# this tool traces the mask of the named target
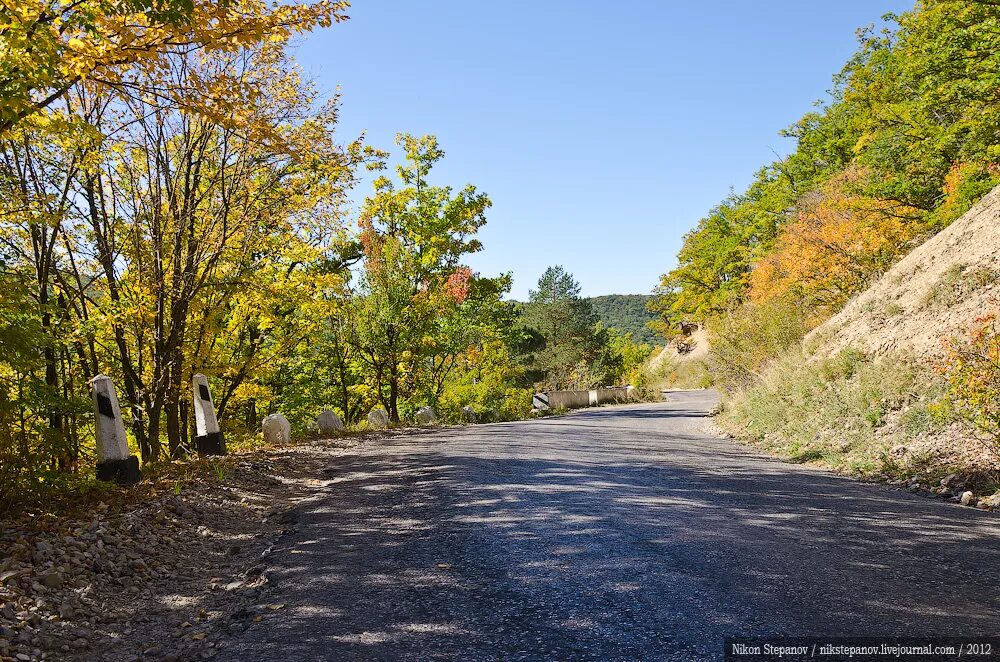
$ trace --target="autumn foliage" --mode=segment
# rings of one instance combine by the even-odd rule
[[[74,2],[55,2],[51,0],[23,0],[0,3],[0,31],[4,49],[0,62],[0,136],[22,120],[64,98],[78,83],[87,82],[98,89],[143,91],[134,76],[147,77],[164,71],[173,57],[199,52],[208,59],[221,52],[231,53],[263,43],[282,43],[292,35],[346,19],[347,2],[332,0],[302,3],[269,3],[259,0],[82,0]],[[183,94],[193,108],[214,105],[226,88],[241,85],[235,78],[223,85],[218,81],[201,89],[179,86],[168,92],[175,102]]]
[[[662,276],[658,300],[649,307],[661,317],[660,327],[667,335],[685,321],[707,323],[729,314],[748,301],[760,303],[772,297],[789,295],[830,313],[880,275],[916,241],[948,225],[1000,181],[1000,148],[997,141],[998,109],[996,90],[1000,88],[1000,34],[995,29],[1000,16],[998,3],[951,0],[920,0],[912,11],[887,17],[891,28],[878,31],[870,28],[859,31],[859,48],[835,77],[829,98],[782,133],[796,142],[790,154],[760,168],[747,190],[731,194],[705,215],[685,238],[675,268]]]
[[[749,277],[749,299],[759,303],[777,296],[792,294],[816,305],[831,309],[839,308],[852,295],[866,288],[912,246],[912,242],[926,233],[917,210],[889,202],[860,196],[849,192],[857,176],[849,172],[833,178],[814,194],[800,201],[796,217],[782,228],[772,248],[755,266]]]

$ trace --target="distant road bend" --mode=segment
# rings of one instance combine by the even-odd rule
[[[477,659],[720,659],[726,635],[865,636],[996,635],[1000,630],[1000,517],[766,458],[703,431],[704,416],[716,401],[712,392],[678,392],[668,402],[603,408],[535,421],[466,427],[359,446],[330,466],[325,496],[300,508],[294,532],[282,538],[269,571],[274,588],[268,600],[286,605],[221,651],[222,660]]]

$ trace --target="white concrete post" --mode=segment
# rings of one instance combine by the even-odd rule
[[[269,415],[263,419],[261,426],[264,441],[269,444],[280,445],[288,444],[290,441],[290,435],[291,431],[290,424],[286,417],[280,413],[275,413]]]
[[[91,390],[95,416],[95,433],[97,457],[97,479],[105,481],[113,481],[123,485],[135,484],[142,479],[137,458],[130,454],[123,420],[115,389],[111,379],[107,376],[97,375],[91,381]]]
[[[370,426],[374,429],[384,429],[388,427],[389,423],[389,418],[387,412],[381,408],[374,408],[368,415],[367,419]]]
[[[428,406],[423,406],[416,413],[416,419],[419,424],[424,425],[431,425],[437,423],[437,418],[435,413],[432,408]]]
[[[206,376],[199,373],[192,376],[196,436],[195,441],[196,449],[199,455],[225,455],[225,446],[223,437],[220,431]]]

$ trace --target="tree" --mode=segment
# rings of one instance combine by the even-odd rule
[[[758,261],[770,252],[783,226],[797,217],[799,201],[817,186],[846,166],[852,157],[852,147],[857,138],[850,108],[839,100],[839,92],[835,89],[833,101],[819,112],[810,112],[781,134],[797,141],[797,148],[792,154],[759,170],[749,188],[741,194],[732,193],[686,234],[674,269],[663,275],[656,291],[658,299],[650,304],[650,309],[661,318],[654,328],[667,338],[677,333],[684,322],[703,323],[738,306],[746,299],[750,275]]]
[[[663,343],[663,339],[658,337],[657,333],[647,325],[656,320],[656,315],[648,310],[647,305],[655,298],[651,295],[631,294],[627,295],[607,295],[587,298],[594,312],[605,326],[610,330],[631,334],[635,340],[654,345]]]
[[[166,103],[163,95],[137,98],[84,85],[74,90],[75,117],[66,122],[53,114],[39,114],[15,128],[1,144],[3,181],[9,191],[4,208],[5,236],[16,270],[35,273],[41,326],[48,329],[46,379],[50,391],[79,390],[96,371],[111,373],[122,388],[122,401],[144,461],[161,457],[160,436],[165,429],[170,455],[182,453],[187,437],[187,386],[192,372],[202,370],[231,377],[221,396],[221,411],[265,350],[264,341],[301,342],[305,318],[289,311],[289,297],[274,290],[292,284],[303,297],[325,282],[314,277],[296,284],[299,269],[315,257],[317,230],[336,220],[333,208],[353,178],[353,165],[362,149],[356,145],[343,149],[334,142],[335,102],[318,106],[314,91],[302,81],[277,44],[201,60],[194,56],[170,58],[166,67],[143,81],[142,88],[182,90],[234,77],[255,88],[257,96],[243,100],[241,117],[222,123],[189,111],[184,102]],[[33,124],[56,117],[44,134],[52,140],[34,140]],[[217,340],[223,328],[249,340],[245,345]],[[50,428],[68,434],[58,408],[50,412]],[[265,323],[274,312],[287,324]],[[218,350],[227,348],[235,352],[222,361]]]
[[[922,0],[913,11],[890,17],[898,27],[878,33],[870,30],[862,31],[860,48],[840,75],[845,102],[857,108],[858,142],[855,148],[857,162],[870,174],[866,192],[873,197],[934,213],[942,201],[942,185],[955,164],[963,164],[969,189],[964,206],[951,209],[937,221],[944,227],[1000,181],[995,167],[998,160],[996,130],[1000,117],[994,94],[1000,82],[1000,37],[995,26],[1000,17],[1000,5],[994,2],[969,2],[957,0]]]
[[[605,376],[603,362],[607,358],[602,354],[606,343],[606,333],[587,301],[580,298],[580,286],[572,275],[557,265],[547,269],[539,280],[537,289],[529,292],[529,302],[522,307],[523,323],[543,337],[544,345],[530,358],[529,365],[544,376],[539,384],[542,388],[561,389],[576,387],[588,387]]]
[[[162,69],[168,56],[179,54],[188,55],[200,50],[212,53],[230,52],[259,43],[285,41],[292,34],[346,19],[347,2],[324,0],[309,4],[270,4],[257,0],[230,2],[219,0],[78,0],[70,3],[51,0],[21,0],[15,3],[0,3],[0,36],[4,47],[0,62],[0,136],[19,122],[65,96],[81,81],[118,89],[135,89],[143,79]],[[204,88],[206,102],[226,91],[217,82]],[[156,91],[171,101],[171,91],[160,88]],[[129,79],[136,70],[142,73],[138,79]],[[238,84],[238,78],[224,84]]]
[[[463,369],[463,361],[473,352],[486,346],[501,342],[506,348],[516,343],[518,338],[513,304],[503,301],[503,296],[509,292],[512,280],[508,273],[496,278],[477,277],[467,268],[459,268],[446,282],[445,291],[449,301],[454,303],[440,310],[430,333],[425,339],[426,357],[422,363],[417,376],[423,401],[435,407],[455,373]],[[481,370],[475,363],[466,363],[464,367],[470,370]]]
[[[927,232],[918,210],[851,194],[852,183],[861,176],[851,169],[827,182],[815,195],[803,198],[797,218],[784,227],[771,251],[759,261],[749,278],[749,298],[758,302],[790,293],[812,306],[831,311],[837,310],[853,295],[865,289],[913,246],[914,240]]]
[[[609,359],[608,364],[613,368],[612,381],[617,384],[629,384],[635,386],[645,386],[648,379],[645,368],[653,352],[653,347],[648,344],[636,342],[630,333],[610,329],[608,336],[608,351]]]
[[[429,172],[444,155],[434,136],[416,137],[400,133],[395,142],[404,148],[405,162],[397,167],[401,188],[384,175],[374,181],[374,194],[365,200],[359,223],[364,262],[355,299],[350,309],[352,324],[348,338],[364,365],[377,397],[393,422],[400,421],[400,397],[415,393],[425,360],[432,362],[452,331],[461,331],[462,325],[447,322],[468,297],[471,271],[460,264],[463,256],[482,249],[475,232],[486,222],[485,211],[491,204],[487,196],[469,185],[456,193],[449,187],[432,186],[428,181]]]

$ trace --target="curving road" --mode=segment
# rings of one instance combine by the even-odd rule
[[[300,508],[294,529],[270,556],[271,602],[287,605],[230,642],[219,660],[469,659],[720,659],[725,635],[867,636],[994,635],[1000,631],[1000,517],[766,458],[703,431],[704,417],[716,400],[712,392],[682,392],[663,403],[602,408],[531,422],[475,426],[360,445],[329,468],[324,496]]]

